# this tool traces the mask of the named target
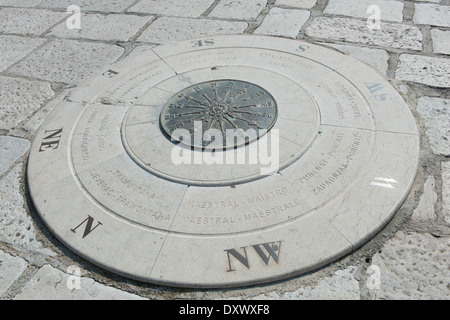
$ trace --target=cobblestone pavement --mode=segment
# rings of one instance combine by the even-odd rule
[[[0,299],[223,299],[450,299],[450,131],[450,0],[442,0],[134,0],[0,0]],[[404,97],[416,117],[421,135],[421,164],[412,192],[395,218],[378,236],[358,251],[319,271],[278,283],[236,290],[189,290],[161,287],[130,280],[109,273],[79,258],[55,239],[41,221],[31,202],[25,181],[27,155],[35,133],[50,110],[81,82],[105,67],[135,51],[175,41],[217,34],[260,34],[299,39],[332,47],[366,62],[388,78]],[[81,7],[81,30],[71,30],[66,26],[72,15],[66,11],[71,4]],[[374,5],[381,9],[380,29],[370,30],[367,24],[377,22],[368,18]]]

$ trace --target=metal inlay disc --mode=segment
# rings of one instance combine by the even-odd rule
[[[271,94],[261,87],[251,83],[237,80],[215,80],[196,84],[177,93],[166,103],[161,113],[161,126],[172,140],[179,141],[189,146],[200,148],[206,148],[210,146],[226,148],[235,147],[251,142],[258,138],[261,133],[265,133],[273,127],[277,118],[277,104]],[[188,132],[186,139],[179,139],[184,137],[182,129]],[[223,137],[218,142],[215,137]],[[198,132],[200,139],[195,139]],[[181,134],[176,135],[177,129]]]
[[[357,249],[378,233],[394,216],[409,193],[415,178],[419,161],[419,137],[415,120],[401,96],[386,79],[364,63],[330,48],[290,39],[246,35],[242,36],[217,36],[178,42],[135,53],[106,68],[95,78],[73,90],[68,97],[53,109],[37,133],[30,153],[27,170],[30,195],[37,211],[50,230],[64,245],[91,262],[118,274],[150,283],[183,287],[219,288],[245,286],[281,280],[320,268]],[[228,131],[243,139],[224,139]]]

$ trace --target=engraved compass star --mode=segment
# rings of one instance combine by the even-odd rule
[[[249,82],[234,80],[217,80],[201,83],[185,89],[174,96],[166,105],[166,108],[161,112],[166,117],[161,117],[162,121],[162,126],[170,136],[174,130],[181,128],[188,129],[192,136],[198,129],[198,125],[194,124],[201,121],[203,133],[211,129],[218,129],[225,138],[228,129],[237,130],[241,129],[245,132],[250,129],[254,129],[256,132],[251,139],[255,139],[258,135],[257,131],[264,129],[269,130],[273,125],[277,117],[277,108],[276,103],[272,96],[262,88]]]
[[[237,91],[234,97],[230,99],[227,98],[231,91],[231,90],[226,91],[222,98],[220,98],[216,87],[212,87],[212,96],[209,96],[207,92],[200,93],[204,100],[202,100],[187,95],[185,99],[192,102],[197,103],[197,105],[184,107],[188,109],[201,109],[197,112],[188,112],[183,114],[179,114],[179,116],[183,116],[197,114],[200,116],[187,120],[191,122],[200,120],[209,124],[207,129],[211,129],[216,122],[223,135],[225,135],[226,122],[234,129],[239,129],[237,122],[242,121],[248,126],[258,129],[263,129],[257,122],[244,118],[243,115],[253,116],[254,112],[239,110],[244,108],[257,107],[256,104],[240,106],[240,103],[248,101],[247,97],[236,102],[237,98],[247,93],[248,87]]]

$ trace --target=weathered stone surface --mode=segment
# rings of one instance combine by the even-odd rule
[[[45,39],[33,38],[28,38],[10,35],[0,35],[0,72],[5,70],[11,65],[24,57],[28,54],[34,49],[45,42]]]
[[[403,54],[400,58],[396,73],[396,79],[424,84],[435,87],[450,87],[450,75],[447,70],[450,70],[450,60],[445,58],[422,56],[419,55]]]
[[[142,0],[128,10],[128,12],[137,12],[155,14],[165,15],[169,16],[192,17],[198,17],[204,12],[213,4],[214,0],[195,0],[187,1],[165,0]]]
[[[377,299],[401,300],[408,299],[439,299],[446,300],[450,299],[449,280],[448,276],[450,259],[450,238],[446,237],[440,238],[436,238],[429,234],[410,233],[398,232],[394,238],[390,239],[372,259],[372,265],[379,266],[381,273],[381,288],[378,290],[370,290],[370,298]]]
[[[258,34],[262,34],[282,36],[294,38],[298,35],[302,26],[306,23],[310,16],[310,12],[306,10],[291,10],[279,8],[272,8],[269,13],[265,18],[261,25],[254,33]]]
[[[42,0],[0,0],[0,6],[4,6],[21,7],[34,7],[42,3]]]
[[[36,132],[42,124],[45,119],[49,113],[55,106],[63,101],[63,99],[69,95],[69,91],[64,91],[55,97],[36,112],[28,119],[25,122],[21,123],[21,129],[27,131],[34,136]]]
[[[0,160],[1,158],[0,167],[0,175],[1,175],[10,168],[11,164],[12,165],[23,156],[30,146],[30,142],[28,140],[17,138],[5,136],[0,136]]]
[[[267,2],[266,0],[222,0],[209,15],[210,17],[230,19],[248,20],[256,18],[265,6]]]
[[[44,105],[46,101],[50,99],[54,94],[54,93],[49,84],[38,81],[33,81],[8,77],[0,77],[0,129],[10,130],[31,116],[36,111]]]
[[[399,1],[371,0],[330,0],[327,6],[324,11],[325,14],[335,14],[348,16],[353,17],[368,18],[372,13],[368,11],[369,6],[377,6],[380,10],[380,20],[386,21],[403,22],[403,10],[404,4]]]
[[[450,31],[445,30],[433,29],[432,28],[431,32],[433,44],[433,52],[436,53],[446,54],[450,54]]]
[[[18,8],[2,8],[0,11],[0,33],[31,35],[40,35],[42,34],[67,16],[65,13],[42,10]]]
[[[354,276],[357,270],[357,267],[350,267],[346,269],[337,271],[333,276],[322,279],[317,286],[313,287],[308,286],[302,287],[295,291],[291,292],[277,293],[279,292],[273,292],[267,295],[260,295],[252,299],[258,300],[261,299],[265,300],[269,299],[270,300],[360,300],[360,289],[358,280]]]
[[[20,277],[23,272],[27,268],[27,264],[25,260],[19,257],[14,257],[0,250],[0,296],[4,294],[13,283]]]
[[[44,265],[38,272],[28,283],[15,298],[15,300],[146,300],[140,297],[111,287],[105,286],[89,278],[81,277],[78,284],[73,274],[64,273],[56,269],[49,265]]]
[[[438,4],[443,0],[413,0],[416,2],[427,2],[438,3]]]
[[[450,137],[450,100],[430,97],[421,97],[418,102],[417,110],[419,114],[425,121],[426,133],[432,149],[434,153],[446,156],[450,156],[450,145],[449,141]]]
[[[443,214],[445,222],[449,227],[450,225],[450,162],[443,162],[442,165],[442,179],[443,183],[442,190],[442,200]]]
[[[55,255],[52,251],[43,247],[36,237],[36,233],[33,221],[28,215],[24,207],[25,203],[22,194],[20,185],[23,180],[21,165],[16,165],[10,173],[0,181],[0,212],[0,228],[2,231],[0,234],[0,241],[14,246],[18,246],[31,251],[34,251],[49,255]]]
[[[83,14],[81,17],[81,30],[71,29],[67,28],[65,21],[53,29],[49,34],[50,36],[54,36],[62,38],[83,39],[110,41],[127,41],[145,26],[146,23],[150,21],[153,17],[145,17],[130,15],[119,15]]]
[[[35,51],[11,69],[11,72],[21,75],[34,77],[40,79],[65,83],[72,83],[77,84],[97,73],[106,65],[108,65],[118,59],[124,50],[118,46],[105,44],[85,42],[84,43],[72,40],[56,40]]]
[[[317,17],[306,30],[307,35],[313,37],[330,40],[351,42],[369,45],[375,45],[387,47],[416,50],[421,50],[423,37],[420,29],[414,26],[389,23],[385,22],[381,22],[381,29],[368,29],[365,21],[343,18],[335,18]]]
[[[79,6],[82,12],[90,11],[113,12],[121,12],[123,11],[135,2],[135,0],[77,0],[76,2],[72,0],[47,0],[38,6],[41,8],[48,8],[65,9],[72,5],[75,5]]]
[[[146,42],[163,44],[178,41],[199,37],[211,35],[230,34],[242,33],[249,26],[244,22],[233,22],[202,19],[179,18],[165,17],[161,17],[151,24],[142,34],[137,40]]]
[[[450,27],[450,6],[448,6],[433,4],[422,3],[420,4],[415,4],[415,12],[413,20],[415,24],[422,24],[436,26]]]
[[[387,74],[389,55],[386,50],[361,47],[347,45],[331,44],[326,44],[326,45],[337,49],[342,52],[346,53],[368,64],[376,69],[383,74]]]
[[[318,0],[277,0],[276,3],[276,5],[286,6],[298,8],[304,8],[308,9],[313,7],[316,5],[317,1]]]
[[[422,222],[433,221],[437,218],[435,208],[437,200],[437,194],[435,190],[435,180],[433,176],[430,176],[427,180],[424,186],[424,192],[420,199],[419,204],[413,212],[411,219],[414,222]]]

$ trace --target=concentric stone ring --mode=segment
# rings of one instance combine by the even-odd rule
[[[416,174],[419,156],[419,138],[415,121],[407,105],[387,80],[363,63],[329,48],[295,40],[249,35],[245,36],[218,36],[173,43],[135,54],[107,68],[97,77],[78,87],[52,111],[38,132],[30,153],[27,174],[32,200],[43,221],[62,243],[87,260],[121,275],[151,283],[180,287],[225,288],[265,283],[309,272],[332,262],[357,249],[380,231],[393,217],[409,193]],[[250,132],[240,140],[212,139],[211,135],[238,131]]]

